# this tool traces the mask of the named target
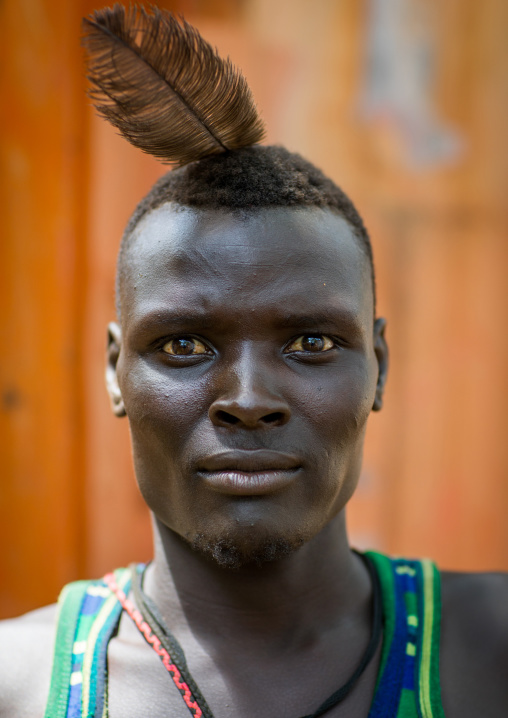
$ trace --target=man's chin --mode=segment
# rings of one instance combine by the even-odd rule
[[[256,544],[249,543],[248,545],[229,536],[214,537],[203,534],[196,534],[190,542],[192,549],[213,561],[222,568],[233,570],[237,570],[246,566],[261,566],[281,560],[287,557],[303,545],[306,539],[301,535],[290,539],[283,537],[274,537],[268,538]]]

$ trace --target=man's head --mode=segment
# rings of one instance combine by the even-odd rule
[[[213,207],[175,201],[147,201],[138,209],[122,249],[120,278],[121,326],[110,326],[108,384],[115,413],[129,416],[137,480],[145,500],[160,522],[226,566],[276,559],[316,535],[343,508],[353,492],[359,476],[366,421],[371,410],[380,408],[386,369],[386,350],[382,320],[374,321],[371,261],[357,223],[334,205],[305,202],[286,205]],[[157,196],[171,180],[163,180],[150,195]],[[253,188],[244,180],[246,197]],[[258,192],[263,193],[263,182],[257,182]]]
[[[274,560],[316,535],[346,505],[359,476],[366,420],[371,410],[380,406],[387,363],[382,320],[375,320],[375,293],[371,246],[363,222],[348,197],[332,182],[303,158],[276,147],[260,147],[265,130],[244,77],[228,60],[223,60],[192,26],[157,8],[124,8],[118,3],[83,20],[93,104],[131,143],[151,155],[182,168],[162,178],[135,211],[122,242],[118,266],[117,299],[120,323],[110,325],[108,386],[115,414],[129,416],[137,480],[144,498],[160,523],[226,566]]]

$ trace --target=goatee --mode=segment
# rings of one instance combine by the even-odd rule
[[[302,536],[295,537],[290,540],[279,537],[269,539],[253,548],[246,548],[230,537],[212,538],[203,534],[197,534],[190,543],[193,550],[213,560],[222,568],[237,570],[245,566],[251,565],[260,567],[265,564],[277,561],[285,558],[302,546],[305,540]]]

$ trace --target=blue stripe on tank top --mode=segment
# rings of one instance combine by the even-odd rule
[[[385,667],[379,683],[371,710],[368,718],[394,718],[398,708],[404,676],[403,668],[405,663],[407,636],[407,626],[406,611],[400,575],[395,572],[395,562],[391,562],[394,580],[395,618],[394,635]]]

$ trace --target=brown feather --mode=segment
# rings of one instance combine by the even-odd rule
[[[164,162],[183,165],[206,156],[240,148],[260,142],[264,135],[264,125],[258,114],[247,81],[228,59],[224,60],[200,35],[196,29],[184,21],[180,22],[169,12],[153,6],[149,14],[143,7],[135,6],[127,9],[117,3],[112,7],[97,11],[83,20],[84,44],[88,53],[88,70],[92,88],[90,95],[99,113],[112,123],[129,142]]]

